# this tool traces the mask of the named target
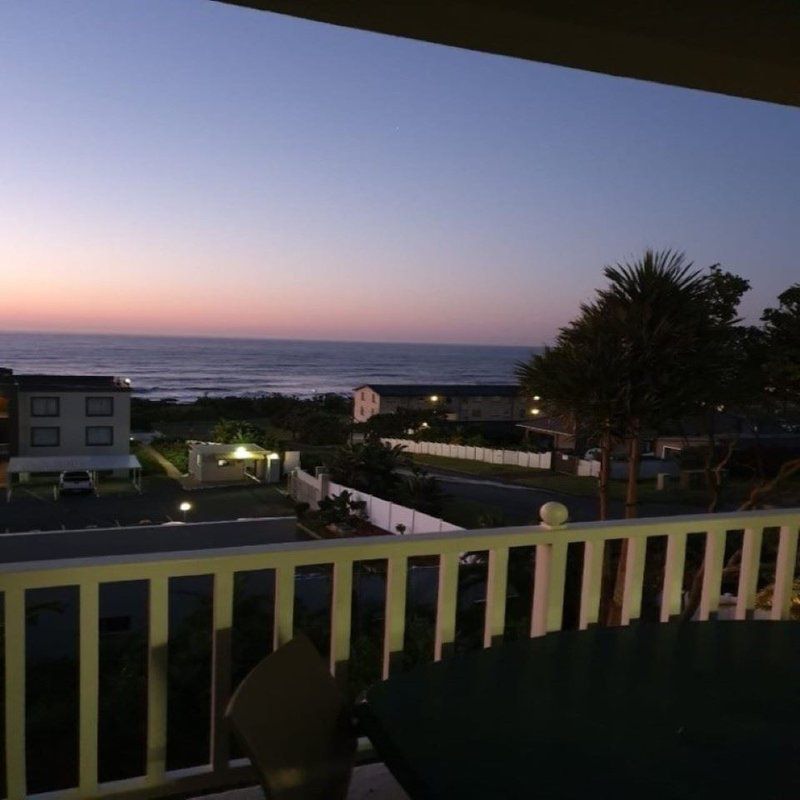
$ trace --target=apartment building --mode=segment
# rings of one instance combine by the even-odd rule
[[[525,419],[529,403],[516,384],[469,384],[463,385],[439,384],[364,384],[353,389],[353,417],[355,422],[365,422],[374,415],[394,413],[401,409],[418,411],[425,410],[441,412],[446,420],[455,422],[508,421],[517,421]]]
[[[76,468],[83,468],[78,462],[94,463],[96,469],[103,469],[103,463],[117,471],[122,469],[123,460],[107,458],[128,456],[130,436],[130,382],[123,379],[107,376],[16,374],[10,369],[3,367],[0,371],[0,457],[35,467],[59,464],[66,463],[63,459],[74,459]]]

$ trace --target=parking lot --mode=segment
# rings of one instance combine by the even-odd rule
[[[141,494],[128,482],[108,480],[99,482],[96,494],[54,497],[52,481],[15,485],[11,502],[0,499],[0,533],[40,530],[77,529],[91,527],[101,528],[183,520],[183,514],[179,509],[181,502],[189,502],[193,506],[186,516],[188,522],[213,521],[246,518],[289,515],[293,513],[293,502],[272,486],[248,485],[189,491],[184,490],[177,482],[164,476],[143,477]]]

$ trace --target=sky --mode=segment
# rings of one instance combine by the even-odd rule
[[[752,320],[800,275],[800,110],[354,31],[201,0],[4,0],[0,10],[0,329],[537,345],[548,342],[602,282],[602,266],[636,256],[647,246],[680,248],[700,267],[719,262],[753,282],[742,311]]]

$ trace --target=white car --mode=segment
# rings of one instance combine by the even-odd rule
[[[87,471],[81,470],[79,471],[67,471],[60,474],[58,486],[59,494],[82,493],[90,493],[94,492],[94,483],[91,474]]]

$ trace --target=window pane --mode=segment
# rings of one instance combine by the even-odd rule
[[[113,444],[113,428],[110,426],[88,426],[86,429],[86,445],[109,445]]]
[[[109,416],[113,415],[113,397],[88,397],[86,400],[86,412],[88,416]]]
[[[31,427],[31,446],[59,446],[59,428],[55,427]]]
[[[59,416],[59,398],[55,397],[33,397],[31,400],[31,416]]]

